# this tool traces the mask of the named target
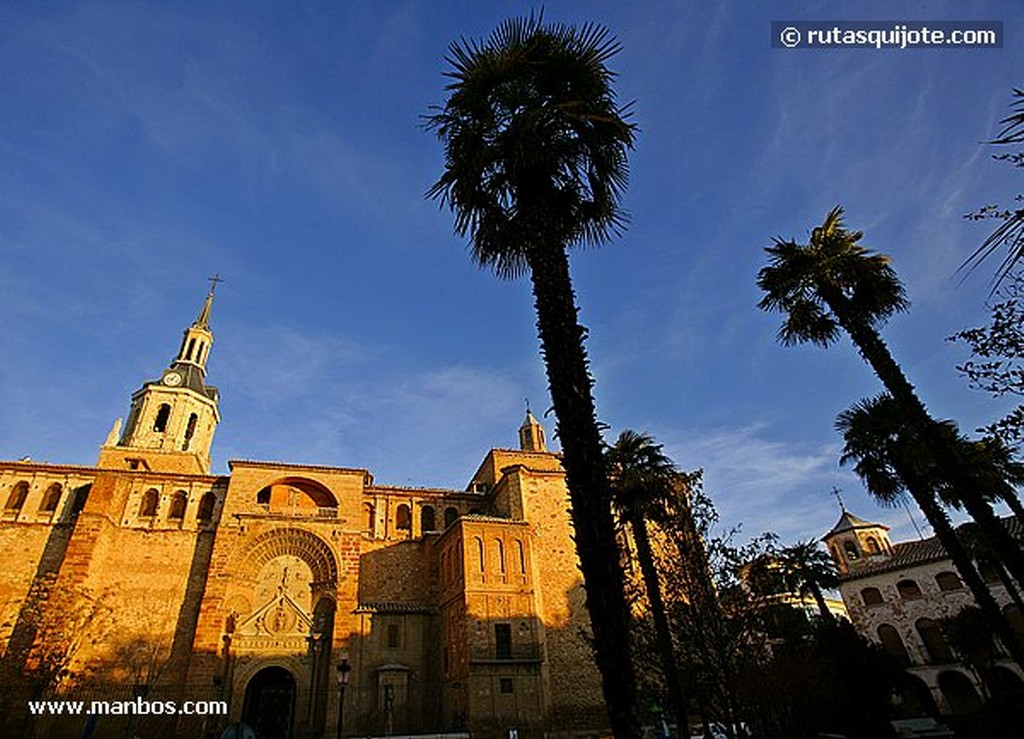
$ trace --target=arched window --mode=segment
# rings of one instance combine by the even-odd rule
[[[187,451],[189,449],[191,441],[194,435],[198,419],[197,413],[192,413],[189,417],[186,428],[182,447],[183,451]]]
[[[848,560],[855,560],[859,559],[859,553],[855,543],[852,541],[848,540],[844,542],[844,550]]]
[[[57,510],[63,490],[61,484],[57,483],[53,483],[48,488],[44,494],[39,510],[42,512],[52,512]]]
[[[875,587],[869,587],[861,590],[861,597],[864,605],[869,607],[882,604],[884,600],[880,590]]]
[[[953,653],[938,623],[928,618],[921,618],[915,624],[915,628],[924,645],[930,663],[944,664],[954,661]]]
[[[189,340],[187,351],[185,358],[187,360],[191,360],[195,345],[195,339],[194,337]]]
[[[897,582],[896,586],[900,599],[916,599],[922,597],[922,592],[916,581],[909,579],[905,579]]]
[[[24,504],[28,494],[29,487],[27,482],[21,481],[14,485],[5,505],[5,510],[20,510]]]
[[[519,566],[519,570],[521,574],[525,574],[526,570],[525,553],[523,542],[517,539],[516,544]]]
[[[159,492],[155,489],[151,488],[144,493],[139,515],[142,517],[156,517],[160,500]]]
[[[888,624],[883,624],[878,627],[877,634],[880,642],[885,651],[904,665],[910,665],[910,658],[903,641],[898,632],[894,627]]]
[[[458,510],[454,507],[448,507],[445,509],[444,516],[445,528],[447,528],[454,524],[458,517]]]
[[[256,499],[256,503],[259,505],[269,505],[271,500],[271,486],[266,486],[257,492]]]
[[[939,573],[935,577],[936,583],[941,591],[952,591],[962,589],[963,585],[959,577],[956,573],[949,571]]]
[[[982,702],[971,680],[959,670],[948,670],[940,673],[937,680],[939,687],[949,706],[952,713],[956,715],[972,715],[981,709]]]
[[[187,504],[188,496],[185,491],[180,490],[175,492],[173,496],[169,514],[168,515],[169,519],[174,519],[179,520],[184,518]]]
[[[478,560],[479,570],[482,574],[485,570],[485,564],[486,566],[485,557],[484,544],[481,538],[477,537],[473,537],[476,544],[478,553]]]
[[[165,431],[168,423],[171,408],[169,404],[164,403],[160,405],[154,422],[153,431],[161,433]]]
[[[868,536],[865,541],[865,549],[868,556],[870,556],[879,554],[881,550],[878,541],[873,537]]]
[[[364,504],[365,523],[366,521],[365,528],[366,534],[372,537],[375,535],[375,525],[376,521],[375,516],[375,509],[373,505],[369,504]]]
[[[401,504],[397,507],[395,520],[396,522],[396,529],[401,530],[411,530],[411,512],[409,506],[405,504]]]
[[[204,523],[212,521],[216,502],[216,498],[213,492],[209,491],[202,496],[197,514],[197,520]]]
[[[503,542],[499,539],[495,539],[498,562],[499,573],[505,573],[506,569],[505,564],[505,556]]]
[[[430,532],[435,531],[436,527],[435,518],[435,512],[433,506],[423,506],[421,509],[421,519],[420,523],[422,532]]]

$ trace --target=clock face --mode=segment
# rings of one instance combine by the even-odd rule
[[[163,381],[165,385],[172,386],[177,386],[181,384],[182,380],[181,375],[177,373],[171,372],[164,376]]]

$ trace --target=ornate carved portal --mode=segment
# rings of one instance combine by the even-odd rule
[[[231,685],[233,694],[244,701],[243,711],[252,716],[262,715],[264,701],[281,701],[287,692],[291,706],[287,731],[280,727],[274,728],[274,736],[289,737],[303,731],[322,732],[326,724],[327,698],[331,670],[337,572],[334,555],[325,541],[308,531],[289,528],[264,533],[253,540],[240,557],[225,605],[226,610],[224,643],[225,683]],[[269,669],[279,676],[286,673],[294,678],[291,686],[283,693],[280,685],[262,686]]]

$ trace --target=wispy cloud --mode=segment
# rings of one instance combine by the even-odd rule
[[[753,424],[744,426],[711,428],[685,432],[665,430],[655,434],[665,445],[666,451],[685,469],[703,468],[706,491],[715,503],[726,528],[741,525],[746,536],[753,536],[764,531],[773,531],[786,541],[816,537],[824,533],[822,525],[833,518],[837,503],[827,494],[842,476],[837,467],[838,452],[834,446],[820,447],[774,438],[766,424]]]

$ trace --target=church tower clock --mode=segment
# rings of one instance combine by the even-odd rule
[[[209,324],[216,284],[222,280],[215,276],[196,320],[186,329],[177,355],[159,379],[147,382],[132,395],[130,411],[122,433],[118,420],[101,450],[98,466],[209,475],[212,438],[219,418],[217,389],[205,383],[206,367],[213,339]]]

